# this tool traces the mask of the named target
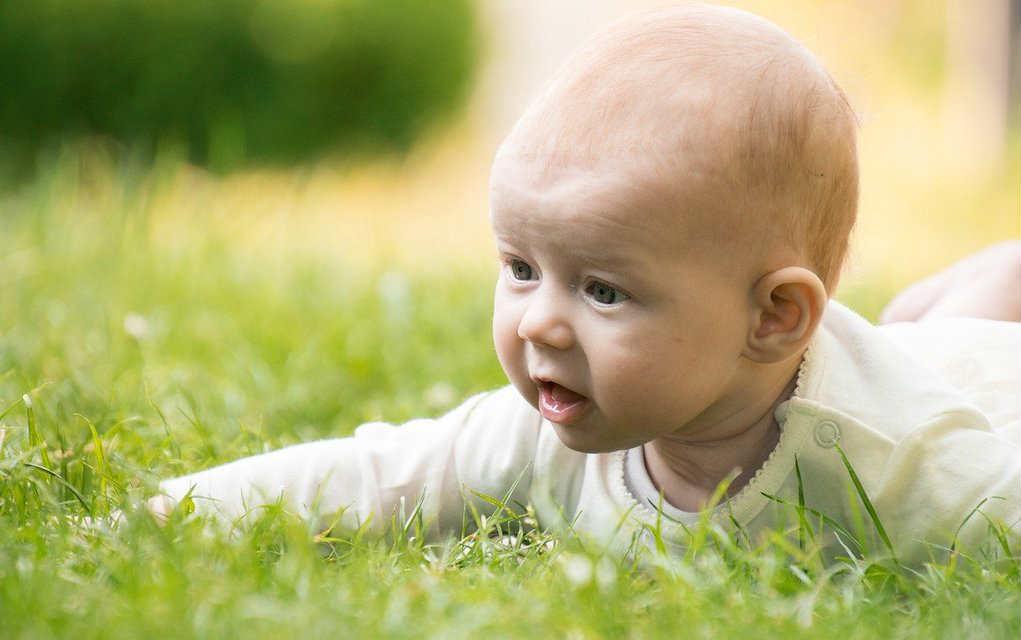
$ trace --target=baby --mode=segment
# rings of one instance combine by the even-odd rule
[[[725,528],[741,527],[752,538],[795,521],[799,493],[807,506],[854,532],[862,511],[843,458],[852,465],[900,559],[921,560],[951,545],[974,545],[986,538],[987,519],[968,515],[981,501],[984,515],[1017,530],[1021,519],[1021,412],[1018,407],[1021,329],[1011,323],[961,319],[878,328],[832,300],[856,213],[858,184],[854,115],[843,93],[812,54],[768,21],[734,9],[687,5],[638,15],[593,38],[574,56],[520,120],[496,154],[491,176],[491,220],[502,265],[496,287],[493,332],[497,356],[512,386],[473,397],[439,419],[360,426],[353,437],[302,444],[164,482],[149,508],[162,515],[189,494],[197,510],[233,521],[262,504],[278,502],[306,517],[381,530],[398,504],[419,501],[434,536],[459,532],[467,501],[484,513],[493,509],[478,493],[534,504],[542,527],[566,525],[610,544],[624,544],[657,520],[666,541],[680,545],[701,511]],[[709,500],[720,486],[727,489],[721,504]]]

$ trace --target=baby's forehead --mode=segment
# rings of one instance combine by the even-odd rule
[[[557,238],[565,245],[558,250],[566,252],[647,252],[651,254],[675,254],[681,239],[702,236],[701,198],[677,200],[677,185],[664,185],[656,172],[637,164],[622,162],[583,163],[577,164],[551,163],[548,158],[514,154],[504,149],[495,160],[491,180],[490,213],[497,240],[541,244],[550,238]]]
[[[490,206],[493,214],[512,214],[516,221],[555,225],[575,225],[605,227],[623,232],[630,228],[646,226],[653,206],[654,187],[637,168],[621,162],[564,162],[565,158],[552,159],[527,153],[519,154],[505,148],[495,158],[490,179]]]

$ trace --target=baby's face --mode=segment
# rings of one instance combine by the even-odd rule
[[[674,197],[656,196],[634,172],[612,167],[556,167],[502,152],[494,165],[491,186],[491,220],[502,265],[496,287],[493,327],[495,347],[503,368],[518,391],[550,421],[566,446],[589,453],[629,448],[667,434],[682,433],[695,418],[714,418],[727,410],[726,399],[737,387],[737,370],[748,327],[748,289],[734,265],[740,257],[705,249],[717,235],[685,199],[683,186],[672,190]]]

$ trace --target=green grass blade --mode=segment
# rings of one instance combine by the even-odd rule
[[[96,474],[98,475],[100,484],[99,493],[99,498],[104,509],[107,504],[108,494],[108,468],[102,440],[95,426],[88,418],[81,414],[75,413],[74,415],[84,421],[87,425],[90,431],[96,460]]]
[[[879,517],[858,476],[842,448],[837,444],[835,448],[841,458],[842,462],[850,477],[860,500],[865,507],[874,525],[879,536],[896,563],[896,554],[892,542],[887,533]]]
[[[825,514],[815,509],[805,506],[804,511],[819,518],[821,522],[831,527],[836,532],[843,535],[849,540],[854,542],[859,547],[859,553],[863,552],[865,548],[861,541],[849,531],[839,523]],[[792,507],[798,510],[799,506],[796,504],[774,495],[763,492],[759,493],[766,498],[779,504]]]
[[[44,466],[30,462],[23,462],[24,466],[43,472],[54,478],[65,488],[71,492],[74,496],[82,505],[91,517],[93,512],[90,506],[80,492],[71,484],[58,473]]]
[[[982,516],[988,523],[990,532],[1004,553],[1005,557],[1013,559],[1014,555],[1010,547],[1008,529],[1003,523],[995,521],[979,509],[978,514]]]
[[[971,510],[958,526],[955,532],[949,549],[952,553],[956,551],[959,536],[964,527],[978,512],[981,507],[990,499],[988,498],[984,498]]]
[[[48,468],[52,466],[48,453],[46,444],[38,430],[32,399],[29,394],[24,394],[22,400],[25,406],[27,419],[29,443],[31,447],[39,447],[42,461],[44,466]]]
[[[12,402],[0,412],[0,421],[4,418],[9,414],[17,407],[24,402],[23,397],[22,399],[18,399]]]
[[[794,465],[797,483],[798,501],[798,505],[797,512],[799,524],[798,534],[799,548],[804,551],[806,545],[806,531],[808,540],[814,540],[814,532],[805,515],[806,504],[804,490],[804,485],[799,463],[796,455]]]
[[[181,460],[181,452],[179,444],[173,434],[170,426],[165,414],[159,406],[153,399],[150,393],[148,382],[143,382],[143,388],[146,401],[149,406],[155,411],[159,418],[163,427],[164,431],[173,453],[176,459]]]

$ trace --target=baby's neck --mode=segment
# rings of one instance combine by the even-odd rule
[[[765,393],[762,401],[750,405],[729,419],[730,428],[720,428],[718,437],[710,436],[693,437],[682,434],[661,437],[644,445],[645,463],[652,482],[668,503],[681,510],[694,512],[703,508],[721,483],[731,478],[727,494],[733,495],[748,483],[776,446],[779,439],[779,427],[774,418],[774,411],[779,404],[791,397],[796,386],[797,374],[796,368],[792,375],[781,378],[783,386],[778,393],[775,386]]]

